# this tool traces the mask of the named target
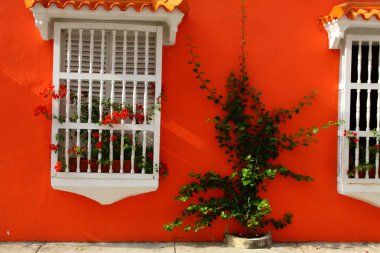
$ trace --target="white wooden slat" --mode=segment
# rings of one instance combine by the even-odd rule
[[[362,41],[359,41],[358,46],[358,57],[357,72],[358,74],[357,83],[361,83],[361,78],[362,62]]]
[[[366,113],[367,111],[366,117],[367,123],[366,127],[366,131],[370,131],[370,125],[371,107],[371,89],[367,90],[367,98]],[[370,138],[368,137],[366,137],[366,162],[368,165],[369,161],[369,144]],[[366,177],[368,177],[368,170],[367,173]]]
[[[59,78],[62,79],[66,79],[77,80],[81,78],[83,80],[87,80],[91,79],[95,81],[101,81],[99,80],[108,81],[114,80],[117,81],[135,81],[142,82],[146,81],[150,82],[154,82],[157,78],[151,75],[139,75],[137,76],[133,74],[128,74],[124,75],[120,74],[109,74],[105,73],[99,74],[95,73],[92,75],[87,74],[89,73],[83,73],[79,76],[78,73],[66,73],[62,72],[60,73],[59,74]]]
[[[101,63],[100,74],[101,76],[104,72],[105,49],[105,30],[101,30]],[[100,89],[99,100],[102,101],[104,101],[103,100],[104,80],[102,78],[100,81]],[[101,173],[101,167],[102,165],[100,161],[102,160],[102,152],[99,152],[98,157],[98,173]],[[99,103],[99,121],[101,121],[103,117],[103,108],[102,103]],[[99,137],[98,142],[101,142],[102,140],[102,130],[99,130]]]
[[[371,79],[372,75],[371,77],[372,69],[372,57],[373,59],[372,50],[372,41],[369,41],[369,45],[368,58],[368,74],[367,83],[371,83]]]
[[[111,58],[111,62],[112,66],[111,67],[111,74],[114,74],[115,72],[115,51],[116,43],[115,39],[116,35],[116,30],[113,30],[112,33],[112,45]],[[112,129],[110,132],[110,158],[109,158],[111,162],[110,164],[109,173],[113,173],[113,142],[111,138],[113,137],[114,133],[114,132]],[[111,80],[111,117],[113,117],[113,113],[114,111],[113,106],[112,106],[114,102],[115,84],[115,80]]]
[[[80,123],[81,121],[81,81],[83,80],[79,79],[78,82],[78,87],[77,98],[78,96],[77,103],[77,123]],[[78,68],[78,74],[81,74],[82,70],[81,68],[82,56],[82,43],[83,29],[79,29],[79,39],[78,58],[79,65]],[[78,127],[77,132],[77,138],[76,145],[79,149],[81,147],[80,138],[80,130]],[[76,160],[77,164],[77,168],[75,172],[80,173],[80,157],[78,154]]]
[[[100,125],[96,123],[89,124],[87,123],[80,123],[80,124],[73,122],[69,122],[71,123],[63,123],[58,125],[56,129],[70,129],[74,130],[78,128],[86,130],[90,129],[95,130],[106,130],[104,131],[114,130],[137,131],[141,131],[154,132],[154,126],[150,124],[126,124],[122,125],[120,124],[116,124],[112,126],[106,125]]]
[[[93,92],[92,87],[93,89],[93,82],[91,78],[89,81],[89,85],[88,106],[88,124],[92,123],[92,104]],[[88,133],[87,148],[88,146],[87,153],[87,157],[88,161],[87,170],[88,173],[91,173],[91,166],[90,162],[92,158],[91,154],[92,152],[92,132],[89,128]],[[93,74],[93,67],[94,47],[94,31],[92,28],[90,31],[90,63],[89,74]]]
[[[126,59],[127,53],[127,38],[128,34],[127,31],[123,31],[123,54],[122,61],[123,65],[122,74],[125,75],[126,73],[127,57]],[[124,139],[125,131],[121,131],[121,135],[120,154],[120,173],[123,174],[124,172],[124,144]],[[121,96],[122,100],[122,109],[125,109],[125,98],[126,82],[124,79],[122,82],[122,92]],[[121,124],[123,124],[125,123],[124,119],[123,118]]]
[[[144,94],[144,102],[143,104],[144,122],[142,123],[147,124],[148,112],[147,110],[148,106],[148,84],[146,81],[144,84],[145,89]],[[147,132],[145,131],[143,131],[143,145],[142,150],[143,154],[142,155],[146,163],[147,160],[146,157],[147,139]],[[145,164],[144,162],[144,167],[142,173],[145,173]]]
[[[157,27],[156,48],[156,75],[155,86],[156,84],[155,91],[155,106],[157,109],[160,105],[158,103],[158,99],[161,95],[161,84],[162,62],[162,27]],[[154,178],[159,179],[159,171],[154,168],[155,166],[159,166],[160,148],[160,130],[161,114],[160,110],[156,110],[154,114],[153,125],[154,123],[154,139],[153,144],[154,142],[153,161],[153,174]]]
[[[66,79],[66,87],[67,91],[66,96],[66,102],[65,106],[66,114],[66,123],[69,123],[70,119],[69,120],[70,110],[70,91],[71,93],[70,86],[70,79]],[[65,162],[66,167],[65,171],[69,173],[69,157],[68,150],[70,149],[69,142],[69,129],[66,129],[65,132],[65,150],[64,148]],[[68,63],[66,68],[66,72],[70,74],[71,68],[70,70],[71,54],[71,47],[72,33],[72,29],[68,29],[67,49],[67,53],[66,58],[68,59]]]

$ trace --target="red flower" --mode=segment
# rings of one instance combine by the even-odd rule
[[[94,132],[92,135],[93,138],[98,139],[100,136],[99,132]]]
[[[59,145],[51,144],[50,146],[50,150],[53,151],[57,151],[59,149]]]
[[[112,142],[116,140],[117,140],[117,136],[116,135],[112,135],[110,138],[111,143]]]
[[[160,163],[159,172],[159,174],[163,176],[167,176],[169,175],[168,170],[168,168],[166,164],[162,163]]]
[[[136,110],[139,111],[143,111],[143,105],[136,105]]]
[[[353,143],[357,143],[359,140],[360,139],[356,138],[353,140]]]
[[[60,99],[65,97],[67,93],[67,87],[66,89],[65,85],[61,84],[59,88],[58,94],[57,94],[53,91],[52,95],[53,99]],[[54,86],[53,87],[54,89]]]
[[[59,161],[57,161],[55,167],[56,172],[61,172],[62,170],[62,163]]]
[[[74,145],[71,149],[71,152],[69,149],[68,153],[70,154],[71,153],[76,156],[78,156],[85,152],[86,149],[83,146],[82,148],[78,146]]]
[[[118,117],[113,118],[113,116],[112,118],[110,114],[108,115],[106,115],[101,122],[101,124],[105,125],[112,124],[120,124],[120,121]]]
[[[41,91],[40,91],[39,95],[45,98],[46,98],[53,95],[54,93],[54,86],[52,86],[48,88],[45,88]]]
[[[129,117],[129,109],[125,108],[127,109],[123,109],[119,114],[119,116],[121,119],[125,119]]]
[[[40,106],[37,106],[34,110],[34,115],[36,116],[43,115],[47,118],[49,118],[48,110],[46,106],[38,105]]]
[[[343,135],[346,136],[347,136],[347,130],[344,130]]]
[[[140,124],[142,124],[144,121],[144,115],[140,113],[137,113],[135,116],[136,121]]]
[[[101,149],[104,143],[102,142],[104,141],[99,141],[96,145],[96,147],[99,151]]]

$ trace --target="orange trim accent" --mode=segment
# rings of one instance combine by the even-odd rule
[[[349,3],[345,3],[340,5],[335,6],[330,13],[330,14],[325,16],[321,18],[321,23],[325,24],[334,20],[339,19],[345,15],[348,19],[354,20],[358,18],[359,16],[363,18],[363,20],[368,20],[373,17],[374,17],[378,20],[380,20],[380,3],[378,2],[358,3],[360,2],[353,2]]]
[[[126,11],[129,7],[133,7],[136,11],[140,11],[147,6],[152,11],[157,11],[160,7],[164,7],[166,11],[171,12],[176,8],[180,10],[185,13],[190,9],[186,0],[25,0],[25,4],[27,8],[33,8],[37,2],[43,6],[43,7],[48,8],[53,4],[62,9],[71,4],[77,11],[84,6],[86,6],[91,10],[96,10],[100,6],[107,10],[111,10],[113,7],[117,6],[122,11]]]

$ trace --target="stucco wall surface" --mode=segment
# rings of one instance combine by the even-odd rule
[[[230,70],[239,70],[240,0],[190,0],[191,9],[179,27],[176,45],[164,48],[163,61],[163,81],[166,97],[162,110],[161,158],[168,165],[170,177],[160,179],[160,187],[156,192],[129,198],[108,206],[102,206],[91,200],[73,194],[52,190],[50,186],[50,154],[49,147],[51,122],[33,117],[33,108],[44,101],[37,95],[41,89],[50,85],[52,78],[52,42],[42,41],[30,11],[25,9],[23,1],[2,1],[0,8],[0,119],[0,241],[217,241],[221,241],[228,222],[218,221],[213,227],[197,233],[185,233],[179,230],[167,234],[161,226],[180,215],[183,205],[174,199],[181,185],[190,182],[188,172],[222,171],[229,168],[223,151],[218,148],[212,123],[206,121],[220,112],[206,97],[193,75],[191,67],[187,63],[190,59],[185,44],[187,35],[191,35],[197,46],[196,50],[207,74],[216,88],[223,91]],[[344,2],[339,0],[269,0],[261,1],[247,0],[247,34],[248,68],[252,84],[264,93],[263,99],[269,108],[293,106],[314,89],[320,93],[313,104],[283,128],[288,131],[337,119],[337,101],[339,62],[339,52],[328,50],[327,36],[318,18],[330,12],[332,6]],[[307,148],[301,148],[281,156],[280,162],[298,172],[315,177],[315,183],[302,183],[280,178],[271,184],[268,195],[274,210],[273,216],[278,217],[286,211],[294,214],[293,224],[281,231],[271,230],[275,241],[380,241],[380,209],[365,203],[338,194],[336,190],[337,139],[335,129],[328,129],[318,136],[319,143]],[[229,230],[240,228],[236,224],[230,223]]]

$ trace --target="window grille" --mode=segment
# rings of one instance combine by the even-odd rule
[[[52,153],[52,178],[64,178],[157,179],[159,166],[160,119],[159,103],[161,83],[162,27],[158,26],[85,23],[55,23],[54,33],[54,85],[57,93],[60,85],[64,85],[67,91],[64,98],[53,101],[53,115],[57,115],[52,124],[52,143],[57,143],[61,148],[58,152]],[[63,164],[61,173],[56,171],[55,166],[58,161]],[[128,116],[118,117],[116,113],[127,112]]]
[[[339,140],[339,177],[343,177],[348,183],[363,182],[371,183],[379,182],[379,160],[380,116],[380,66],[379,61],[380,52],[379,48],[380,42],[380,37],[376,36],[366,36],[348,35],[346,41],[345,52],[346,68],[342,69],[343,79],[344,82],[340,89],[340,118],[345,121],[344,126],[341,126]]]

